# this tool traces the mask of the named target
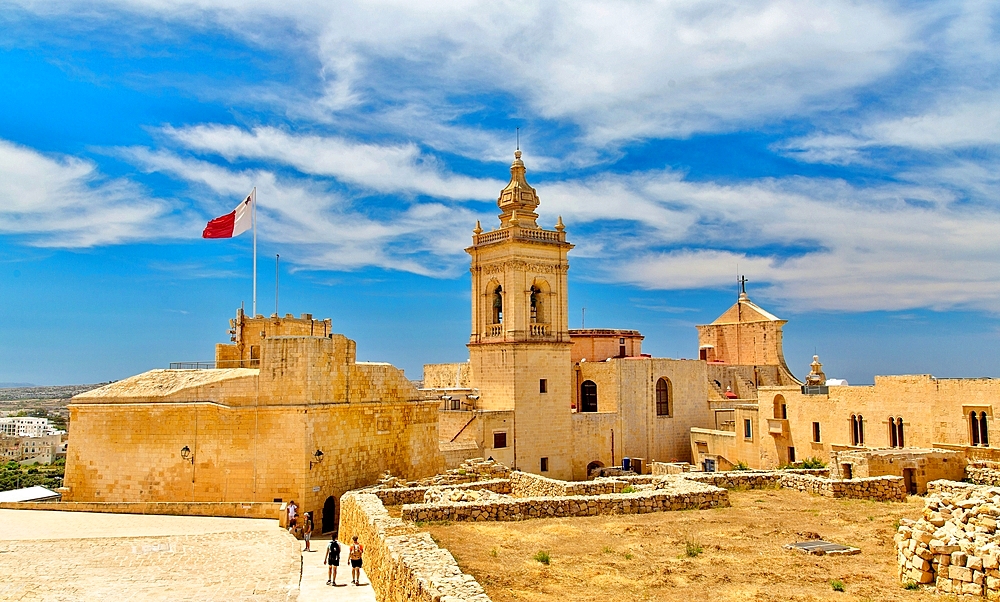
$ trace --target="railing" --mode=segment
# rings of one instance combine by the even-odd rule
[[[514,226],[488,232],[484,232],[473,236],[473,241],[474,245],[484,245],[513,239],[534,241],[551,242],[565,242],[565,232],[549,231],[538,228],[522,228]]]
[[[530,326],[530,336],[535,337],[543,337],[547,335],[548,325],[549,324],[533,323]]]
[[[225,360],[217,362],[171,362],[168,369],[175,370],[199,370],[214,369],[237,368],[258,368],[260,363],[260,359],[250,359],[246,360]]]
[[[496,324],[494,325],[487,325],[486,336],[490,338],[503,336],[503,328],[502,324]]]

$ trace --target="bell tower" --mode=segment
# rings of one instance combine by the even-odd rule
[[[514,468],[556,478],[571,478],[572,427],[571,420],[572,381],[571,344],[568,329],[567,302],[568,251],[574,246],[566,242],[565,229],[560,216],[553,230],[545,230],[537,225],[538,194],[525,180],[525,168],[519,149],[510,168],[511,180],[498,197],[500,227],[485,232],[477,221],[470,248],[472,283],[472,325],[469,346],[473,378],[480,393],[479,408],[486,411],[514,411]]]

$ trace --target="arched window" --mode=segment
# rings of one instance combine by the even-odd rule
[[[982,446],[989,447],[989,436],[988,431],[987,416],[985,412],[981,412],[980,415],[979,425],[980,431],[980,443]]]
[[[502,288],[499,284],[493,291],[492,314],[492,324],[501,324],[503,319],[503,307]]]
[[[665,378],[660,378],[656,384],[656,416],[672,416],[671,401],[671,384],[669,380]]]
[[[852,414],[850,418],[851,422],[851,441],[853,446],[859,446],[859,432],[857,416]]]
[[[580,391],[581,393],[581,412],[598,412],[597,384],[592,381],[588,380],[582,383]]]
[[[899,446],[896,428],[895,418],[890,415],[889,422],[889,431],[890,447],[894,448]]]
[[[900,417],[896,417],[896,435],[898,447],[902,448],[905,447],[904,440],[904,430],[903,419]]]
[[[863,416],[859,414],[857,417],[858,441],[856,445],[862,446],[865,444],[864,427],[864,420]]]
[[[971,411],[969,418],[970,422],[971,446],[977,446],[980,442],[980,427],[977,412]]]
[[[541,318],[541,301],[540,297],[541,293],[540,289],[533,284],[530,289],[530,321],[533,323],[544,322]]]
[[[787,419],[787,408],[785,398],[780,394],[775,396],[773,403],[773,419]]]

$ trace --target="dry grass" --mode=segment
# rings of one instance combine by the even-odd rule
[[[618,598],[688,602],[697,600],[726,601],[797,601],[818,600],[857,601],[948,601],[925,590],[905,591],[896,576],[893,522],[900,517],[919,515],[923,502],[917,497],[906,503],[882,503],[852,500],[833,500],[791,490],[731,492],[731,509],[565,519],[543,519],[512,523],[458,523],[425,527],[441,545],[450,549],[464,570],[476,577],[494,601],[527,600],[605,601]],[[819,557],[782,549],[788,543],[812,538],[817,534],[828,540],[861,548],[861,555]],[[543,564],[533,559],[539,549],[549,552],[550,564]],[[830,584],[842,581],[844,592],[835,591]]]

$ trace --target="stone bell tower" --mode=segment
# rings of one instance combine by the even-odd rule
[[[567,243],[561,217],[552,231],[537,226],[538,194],[525,180],[525,167],[518,149],[510,169],[511,180],[498,197],[500,227],[485,232],[478,222],[473,232],[473,244],[465,250],[471,255],[472,293],[472,330],[469,346],[474,385],[480,392],[479,409],[487,411],[514,411],[513,427],[514,468],[557,478],[571,478],[572,429],[571,402],[573,397],[571,351],[572,344],[568,333],[567,290],[568,252],[574,246]]]

